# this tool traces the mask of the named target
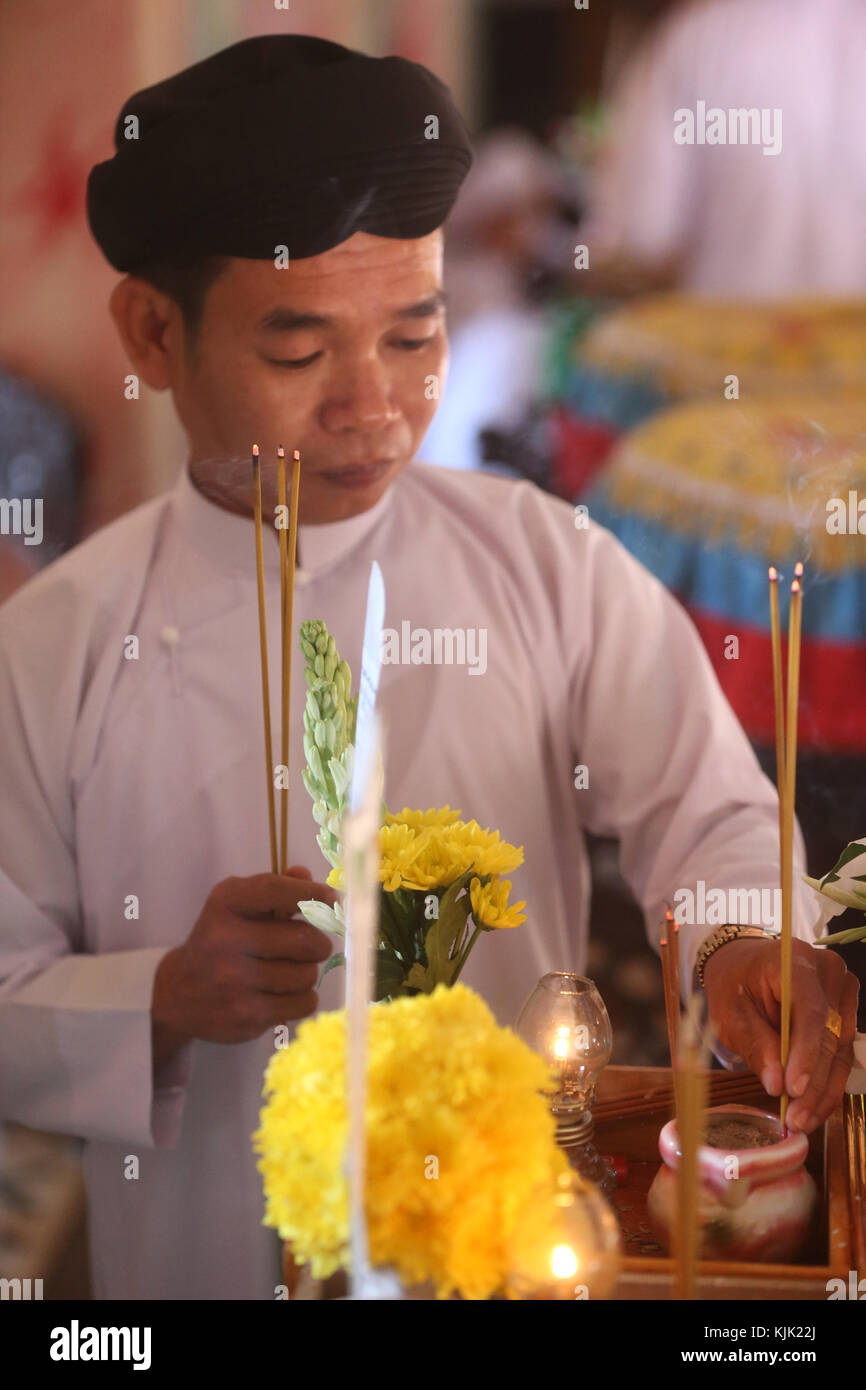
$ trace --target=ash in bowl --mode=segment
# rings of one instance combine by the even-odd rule
[[[709,1147],[725,1150],[729,1152],[765,1147],[778,1143],[782,1139],[780,1127],[774,1120],[750,1116],[731,1114],[712,1114],[707,1117],[705,1144]]]

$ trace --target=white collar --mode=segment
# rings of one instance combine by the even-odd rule
[[[172,505],[179,528],[190,544],[206,556],[222,571],[243,571],[251,575],[255,569],[255,543],[252,519],[230,511],[211,501],[195,487],[185,464],[172,492]],[[301,525],[298,529],[298,564],[295,577],[297,584],[302,585],[335,567],[375,526],[389,507],[393,484],[372,508],[346,520],[320,525]],[[264,569],[267,574],[277,574],[279,569],[279,534],[274,527],[266,525],[263,552]],[[274,535],[272,544],[267,541],[267,533]]]

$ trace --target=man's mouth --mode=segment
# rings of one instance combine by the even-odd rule
[[[363,488],[373,485],[382,480],[393,467],[397,461],[391,457],[367,463],[355,463],[331,470],[321,470],[317,475],[329,483],[339,487],[352,488]]]

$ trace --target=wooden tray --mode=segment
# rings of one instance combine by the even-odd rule
[[[670,1068],[607,1067],[599,1085],[599,1102],[644,1097],[654,1108],[637,1116],[597,1119],[596,1144],[601,1153],[625,1157],[629,1173],[613,1197],[623,1231],[625,1257],[614,1299],[673,1299],[673,1261],[661,1252],[651,1232],[646,1214],[646,1194],[660,1163],[657,1134],[672,1114]],[[848,1283],[848,1271],[855,1269],[853,1196],[849,1188],[841,1109],[811,1138],[807,1167],[814,1177],[822,1198],[820,1223],[812,1245],[797,1264],[770,1264],[699,1261],[696,1297],[703,1299],[827,1299],[827,1281],[838,1276]],[[745,1102],[769,1109],[778,1108],[754,1078],[754,1098]],[[712,1079],[724,1074],[711,1072]]]

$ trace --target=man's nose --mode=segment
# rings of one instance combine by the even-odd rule
[[[351,429],[372,430],[399,418],[399,411],[394,403],[390,378],[384,365],[378,358],[355,362],[336,371],[330,386],[323,410],[325,428],[333,431]]]

